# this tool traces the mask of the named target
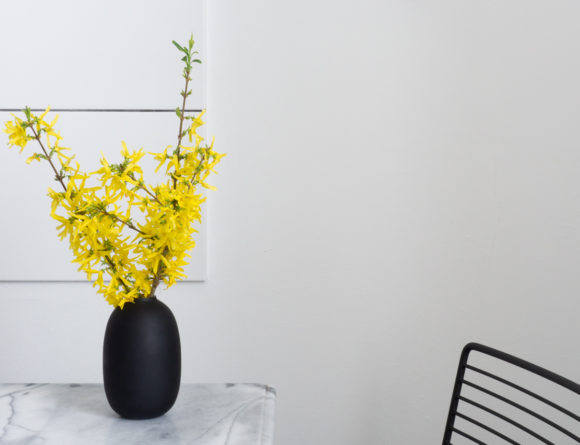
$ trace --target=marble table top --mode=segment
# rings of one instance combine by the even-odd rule
[[[182,384],[178,398],[173,408],[165,415],[155,419],[143,420],[128,420],[120,418],[108,405],[102,384],[0,384],[0,444],[87,445],[146,445],[181,444],[204,445],[272,445],[273,436],[275,391],[270,387],[259,384]]]

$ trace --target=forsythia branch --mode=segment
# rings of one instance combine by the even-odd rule
[[[136,298],[153,296],[162,282],[168,287],[185,277],[184,268],[187,263],[188,252],[194,247],[195,222],[201,222],[201,206],[205,198],[198,187],[211,188],[205,181],[223,156],[213,150],[213,145],[202,145],[204,140],[196,131],[204,123],[201,118],[206,110],[196,116],[184,116],[191,78],[192,64],[202,62],[194,58],[193,37],[185,47],[173,42],[183,54],[185,86],[181,107],[176,110],[179,120],[178,145],[172,153],[168,153],[170,145],[160,152],[149,153],[158,164],[157,169],[165,166],[165,180],[155,185],[144,182],[140,161],[146,154],[143,149],[129,151],[124,141],[119,164],[109,163],[103,156],[100,169],[89,173],[82,172],[77,161],[73,167],[74,155],[68,155],[65,148],[60,145],[61,136],[55,129],[56,118],[50,123],[44,120],[49,108],[37,118],[28,107],[24,109],[25,120],[16,116],[5,124],[10,146],[19,146],[23,151],[29,141],[36,139],[43,153],[33,153],[26,162],[47,160],[63,190],[58,192],[49,189],[48,195],[51,199],[51,216],[57,223],[58,236],[62,239],[67,239],[79,270],[85,272],[90,282],[96,274],[93,284],[109,303],[121,308]],[[185,134],[191,144],[185,143]]]
[[[102,211],[103,214],[110,217],[123,224],[129,228],[141,234],[142,235],[147,235],[142,231],[136,227],[131,223],[122,219],[118,216],[115,214],[110,213],[106,211]]]
[[[109,256],[108,255],[104,257],[109,266],[114,273],[117,273],[117,269],[115,265]],[[130,290],[122,278],[120,277],[119,281],[125,290],[127,292],[131,291]]]
[[[34,129],[32,125],[30,127],[33,133],[36,140],[37,140],[41,147],[47,160],[51,166],[55,174],[56,179],[60,182],[65,192],[67,188],[60,173],[57,171],[51,159],[51,157],[46,150],[39,136],[35,130]]]

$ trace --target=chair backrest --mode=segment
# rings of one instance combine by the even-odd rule
[[[489,347],[475,343],[469,343],[464,347],[460,360],[443,440],[443,445],[476,444],[580,444],[580,385],[559,375],[526,361]]]

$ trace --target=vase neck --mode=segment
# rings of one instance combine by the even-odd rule
[[[139,297],[134,300],[135,302],[137,301],[144,302],[157,300],[157,298],[154,294],[153,296],[147,297]]]

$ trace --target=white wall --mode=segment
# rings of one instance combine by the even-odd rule
[[[579,3],[575,1],[317,1],[272,2],[211,0],[208,6],[208,121],[220,149],[228,153],[215,181],[219,188],[210,201],[208,282],[175,287],[161,295],[177,315],[183,339],[184,381],[263,381],[278,388],[277,445],[418,444],[440,442],[458,355],[462,345],[472,339],[501,348],[580,381],[578,338],[580,239],[580,61]],[[86,285],[5,284],[0,287],[0,381],[99,381],[101,339],[109,309]]]

